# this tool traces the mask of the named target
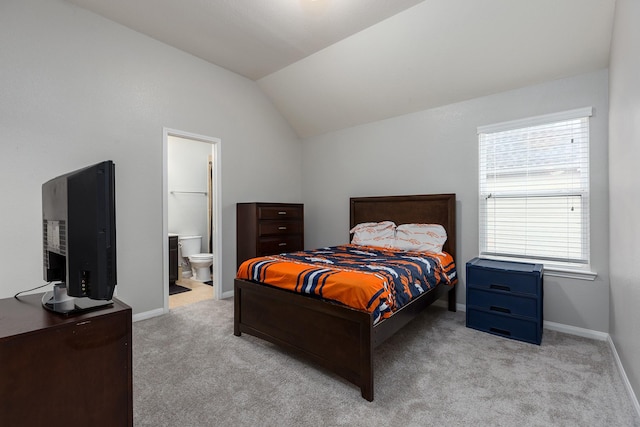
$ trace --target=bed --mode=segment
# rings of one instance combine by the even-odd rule
[[[449,311],[456,311],[456,285],[440,284],[413,299],[388,318],[376,323],[371,312],[351,308],[334,302],[302,295],[255,281],[236,278],[234,284],[234,335],[249,334],[273,343],[302,356],[351,382],[360,388],[362,396],[369,401],[374,400],[373,350],[414,318],[435,301],[446,295]],[[432,195],[358,197],[350,199],[350,227],[368,222],[392,221],[397,224],[418,223],[430,223],[443,225],[448,237],[442,249],[456,259],[455,194]]]

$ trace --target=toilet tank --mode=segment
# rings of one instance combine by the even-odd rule
[[[179,240],[180,251],[182,257],[187,257],[196,254],[201,253],[201,236],[197,235],[189,235],[187,236],[179,236],[178,240]]]

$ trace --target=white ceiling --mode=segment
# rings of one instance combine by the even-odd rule
[[[220,0],[66,0],[142,33],[256,81],[302,138],[339,129],[546,81],[607,68],[615,0]]]

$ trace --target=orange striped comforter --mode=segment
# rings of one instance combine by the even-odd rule
[[[237,274],[237,278],[257,281],[299,293],[313,295],[341,303],[350,307],[371,312],[374,316],[374,323],[389,317],[398,309],[417,296],[441,283],[453,286],[457,282],[456,269],[453,258],[446,253],[407,252],[399,250],[367,246],[344,245],[251,259],[244,262],[240,267]]]

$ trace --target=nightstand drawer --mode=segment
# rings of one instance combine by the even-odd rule
[[[467,327],[479,330],[501,336],[511,338],[536,344],[540,344],[541,340],[541,326],[534,320],[527,320],[506,315],[490,313],[479,310],[467,308]]]
[[[530,274],[514,271],[503,271],[490,269],[470,267],[468,275],[468,285],[485,289],[534,295],[538,294],[539,280],[537,276]]]
[[[258,236],[279,235],[302,234],[302,230],[303,226],[301,221],[268,221],[264,222],[260,222],[258,225]]]
[[[258,207],[258,219],[286,219],[291,218],[302,219],[302,208],[299,206],[286,206],[262,206]]]
[[[467,294],[467,304],[490,312],[494,312],[517,315],[534,318],[538,317],[538,302],[536,298],[524,296],[515,295],[498,291],[492,291],[479,288],[469,287]]]

